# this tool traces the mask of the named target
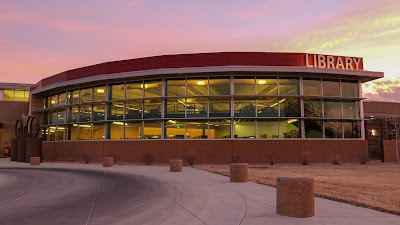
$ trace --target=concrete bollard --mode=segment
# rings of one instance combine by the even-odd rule
[[[183,161],[182,160],[172,159],[170,161],[170,172],[181,172],[182,170]]]
[[[231,163],[230,166],[230,182],[247,182],[248,180],[248,163]]]
[[[276,201],[276,213],[285,216],[301,218],[310,217],[314,216],[314,179],[311,177],[278,177],[276,185],[277,192]]]
[[[103,157],[103,167],[113,167],[113,157]]]
[[[30,157],[30,160],[31,166],[35,166],[40,165],[41,158],[39,157]]]

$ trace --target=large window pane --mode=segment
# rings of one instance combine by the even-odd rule
[[[65,109],[61,110],[58,111],[57,119],[57,123],[62,124],[60,123],[65,123],[66,116],[65,115]]]
[[[29,101],[30,95],[30,91],[24,91],[24,101]]]
[[[266,78],[258,77],[256,81],[257,94],[260,95],[278,95],[278,90],[277,79]]]
[[[231,91],[230,90],[230,78],[228,77],[224,78],[210,78],[209,83],[209,89],[210,95],[230,95]]]
[[[125,139],[141,139],[141,136],[143,132],[142,122],[141,121],[139,122],[129,122],[125,123]]]
[[[68,104],[78,104],[79,102],[79,90],[75,90],[73,91],[69,91],[68,94]]]
[[[78,139],[81,140],[90,140],[91,138],[92,124],[80,124],[78,128]]]
[[[84,89],[81,89],[80,91],[79,100],[80,98],[80,103],[89,102],[93,101],[92,100],[92,88],[88,88]]]
[[[79,122],[84,122],[89,121],[91,120],[92,106],[90,105],[83,105],[85,106],[80,106],[79,109]]]
[[[255,79],[254,77],[250,78],[239,77],[235,77],[234,80],[234,94],[237,95],[254,95],[256,94],[255,83]]]
[[[186,89],[185,84],[186,83],[185,79],[174,79],[172,80],[167,80],[166,83],[167,84],[166,89],[166,96],[184,96],[186,95],[185,92]]]
[[[344,121],[343,123],[342,121],[344,132],[344,138],[359,138],[361,137],[361,133],[360,126],[361,128],[360,121]]]
[[[229,117],[231,116],[230,109],[230,101],[229,99],[223,100],[210,99],[209,106],[210,111],[209,116],[212,117]]]
[[[14,101],[25,101],[25,91],[23,90],[15,90],[14,95]]]
[[[154,100],[144,100],[144,118],[160,118],[161,116],[161,100],[157,99],[152,99]]]
[[[142,100],[134,100],[136,101],[132,101],[126,102],[126,103],[125,119],[141,119],[142,117],[142,111],[143,113],[142,106]]]
[[[343,79],[341,83],[342,87],[342,96],[345,97],[359,97],[359,92],[358,85],[357,81],[352,82],[348,81],[343,81]]]
[[[291,119],[287,120],[281,120],[279,124],[279,129],[280,137],[283,138],[299,138],[301,137],[300,132],[300,122],[297,120],[299,119]]]
[[[206,78],[188,78],[187,81],[187,86],[186,95],[189,96],[204,96],[208,95],[208,79]]]
[[[229,119],[224,119],[220,120],[210,120],[209,123],[209,132],[210,138],[214,139],[215,138],[231,138],[231,123]]]
[[[299,83],[298,79],[279,79],[279,94],[282,95],[299,95]]]
[[[298,117],[301,115],[300,110],[300,104],[299,99],[284,98],[279,101],[280,103],[280,116],[283,117]]]
[[[109,138],[112,139],[123,139],[124,122],[117,121],[115,122],[109,123]]]
[[[136,82],[132,83],[127,83],[126,86],[126,99],[143,98],[143,92],[144,86],[143,82]],[[120,93],[119,96],[120,97],[122,97]],[[148,89],[148,84],[147,87]],[[116,88],[118,88],[117,86]],[[122,99],[124,98],[120,98]]]
[[[333,121],[326,121],[324,122],[325,138],[342,138],[342,128],[341,124],[343,124],[339,121],[331,120]]]
[[[144,97],[146,98],[161,97],[162,95],[162,81],[160,80],[156,81],[145,81],[143,86],[144,90]]]
[[[346,118],[359,118],[360,116],[359,101],[344,101],[342,102],[343,110],[343,117]]]
[[[74,107],[69,107],[68,110],[68,118],[67,122],[70,123],[74,122],[78,122],[78,115],[79,109],[78,111],[78,106],[72,106]]]
[[[258,138],[279,138],[279,136],[278,125],[279,125],[278,121],[268,120],[258,120],[257,123],[258,134]]]
[[[255,120],[245,119],[236,119],[234,122],[234,138],[255,138],[256,136],[256,127]]]
[[[331,80],[327,79],[322,81],[323,91],[323,96],[340,96],[340,85],[339,80]]]
[[[322,138],[323,136],[323,134],[322,129],[323,131],[322,125],[322,121],[318,120],[306,120],[304,121],[305,127],[305,137],[308,138]]]
[[[70,126],[70,130],[69,128],[70,132],[68,134],[68,140],[77,140],[78,130],[78,124],[72,124],[74,125]]]
[[[122,102],[114,102],[109,104],[109,108],[108,119],[111,120],[121,120],[123,119],[124,109],[124,103]]]
[[[51,119],[50,124],[57,124],[58,120],[58,115],[57,111],[52,111],[51,114]]]
[[[104,137],[104,124],[93,124],[92,139],[93,140],[97,140],[104,139],[105,135]]]
[[[59,95],[59,103],[60,107],[62,105],[66,105],[67,103],[67,93],[65,92],[61,93]]]
[[[165,116],[169,118],[183,118],[185,115],[185,99],[167,99],[166,104],[166,114]]]
[[[276,98],[262,98],[257,100],[257,116],[262,117],[278,117],[279,107],[279,100]]]
[[[322,115],[322,104],[321,100],[315,99],[305,99],[304,102],[304,116],[307,117],[321,117]]]
[[[321,94],[321,83],[320,79],[316,80],[308,79],[304,79],[303,82],[303,95],[308,96],[320,96]]]
[[[324,108],[324,117],[329,118],[341,118],[341,105],[340,101],[332,100],[324,100],[324,104],[323,102]]]
[[[91,120],[96,121],[104,120],[105,118],[105,104],[101,104],[97,105],[94,105],[93,108],[93,119]]]
[[[53,127],[49,127],[48,130],[48,139],[46,140],[51,141],[56,141],[56,128],[55,126]]]
[[[186,130],[187,138],[208,138],[208,124],[207,120],[190,120],[186,122]]]
[[[235,101],[234,104],[234,113],[235,117],[255,117],[256,113],[256,109],[255,100],[241,100],[239,101]]]
[[[161,137],[162,132],[161,127],[161,121],[144,121],[144,127],[143,138],[150,139],[160,139]]]
[[[110,86],[110,94],[109,99],[112,100],[123,100],[125,95],[125,84],[115,84]],[[139,96],[142,97],[142,95]],[[141,92],[141,89],[140,90]]]
[[[185,137],[185,123],[184,121],[176,120],[169,120],[165,122],[165,138],[168,139],[184,139]]]
[[[63,126],[57,126],[56,140],[59,141],[63,141],[64,139],[65,131],[65,127]]]
[[[93,100],[96,101],[102,101],[106,100],[106,86],[101,86],[99,87],[95,87],[94,90],[94,96]]]
[[[14,90],[3,90],[3,100],[12,101],[14,100]]]
[[[50,107],[54,107],[58,106],[58,96],[56,95],[54,95],[50,97],[50,102],[49,103]]]
[[[208,113],[208,99],[200,98],[188,98],[187,101],[186,105],[187,117],[207,117]]]

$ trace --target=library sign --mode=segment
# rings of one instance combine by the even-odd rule
[[[305,57],[305,63],[306,67],[325,68],[333,69],[352,70],[363,70],[363,59],[359,57],[355,57],[335,56],[330,55],[312,54],[307,54],[306,52]]]

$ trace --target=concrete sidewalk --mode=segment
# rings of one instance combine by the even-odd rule
[[[168,197],[147,205],[146,208],[132,208],[132,210],[144,210],[141,214],[136,213],[135,216],[124,218],[123,222],[118,221],[112,216],[103,215],[97,219],[90,220],[90,224],[213,224],[217,225],[252,224],[313,224],[317,225],[326,224],[361,224],[365,225],[372,224],[388,225],[400,224],[400,217],[368,209],[328,200],[316,198],[315,207],[315,217],[301,219],[281,216],[276,214],[276,189],[271,187],[253,183],[230,183],[227,177],[184,166],[182,173],[171,173],[168,166],[143,166],[119,165],[109,168],[104,168],[98,164],[50,163],[42,163],[38,168],[58,168],[97,171],[108,175],[117,174],[131,175],[137,179],[145,179],[147,183],[154,184],[151,195],[157,194]],[[1,158],[0,163],[0,168],[12,168],[17,167],[34,168],[25,163],[9,162]],[[102,207],[102,202],[98,201],[92,211],[96,216],[96,210]],[[111,182],[122,182],[119,186],[123,186],[124,181],[120,179],[115,179]],[[108,180],[106,175],[102,185],[107,185]],[[125,210],[129,210],[130,205],[126,204]],[[99,199],[103,196],[100,190]],[[99,176],[92,179],[100,179]],[[75,176],[73,180],[79,180]],[[90,183],[89,178],[85,182]],[[145,197],[140,201],[146,201]],[[8,204],[3,210],[7,210]],[[104,218],[111,219],[106,221]],[[72,188],[68,186],[64,188]]]

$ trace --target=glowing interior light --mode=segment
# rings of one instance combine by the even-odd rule
[[[205,81],[201,80],[199,81],[197,81],[197,85],[205,85]]]
[[[266,84],[266,80],[258,80],[258,84],[262,85]]]
[[[95,91],[100,94],[106,93],[105,92],[105,90],[101,88],[100,88]]]
[[[141,88],[143,88],[147,89],[149,87],[148,84],[143,84],[145,85],[141,84]]]
[[[374,136],[376,136],[376,130],[374,129],[371,130],[371,135]]]

